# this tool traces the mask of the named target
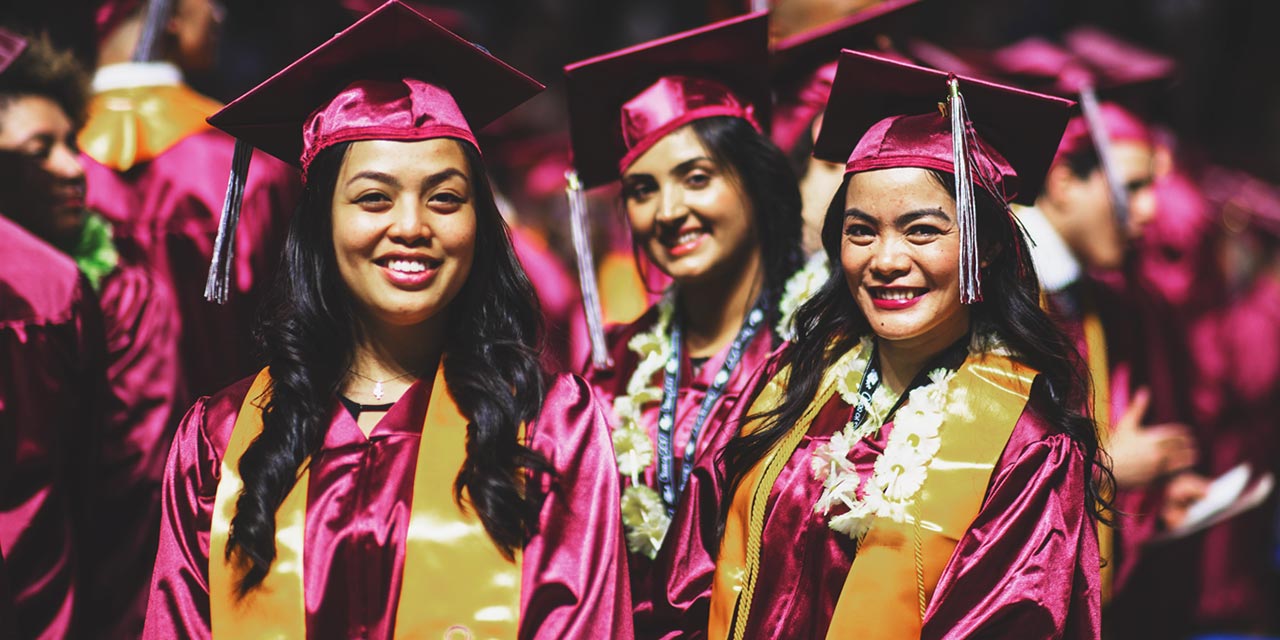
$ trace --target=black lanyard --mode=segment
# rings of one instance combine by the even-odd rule
[[[919,371],[905,390],[900,394],[891,408],[883,417],[883,424],[887,424],[905,401],[912,390],[928,383],[930,373],[940,367],[953,371],[959,368],[967,356],[970,339],[967,335],[933,357],[930,363]],[[866,416],[866,407],[870,405],[872,396],[882,380],[878,368],[878,343],[874,342],[857,394],[864,400],[855,407],[851,422],[855,427],[861,425]]]
[[[762,299],[748,314],[740,330],[730,346],[729,351],[721,368],[717,373],[698,410],[685,450],[680,481],[677,487],[673,477],[674,456],[673,435],[675,424],[679,384],[679,374],[682,357],[682,325],[678,313],[672,324],[670,356],[664,369],[663,392],[658,421],[658,461],[657,476],[659,491],[669,516],[673,516],[678,497],[686,485],[691,473],[699,434],[713,407],[722,394],[727,383],[747,347],[756,333],[765,316]]]

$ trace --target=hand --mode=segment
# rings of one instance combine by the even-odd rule
[[[1195,464],[1198,454],[1190,428],[1183,424],[1171,423],[1143,426],[1141,422],[1150,402],[1150,391],[1144,387],[1136,391],[1126,411],[1114,425],[1107,449],[1112,461],[1112,468],[1118,487],[1127,488],[1144,486],[1163,476],[1185,470]]]
[[[1166,529],[1173,529],[1179,527],[1185,522],[1187,511],[1191,505],[1204,497],[1210,483],[1209,479],[1193,472],[1185,472],[1172,477],[1165,487],[1164,498],[1161,508],[1160,517]]]

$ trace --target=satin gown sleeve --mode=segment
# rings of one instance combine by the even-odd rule
[[[108,355],[107,372],[111,390],[102,445],[96,509],[105,516],[94,540],[99,549],[93,552],[92,625],[106,638],[136,638],[141,631],[158,535],[160,489],[169,445],[183,407],[188,405],[177,360],[178,328],[176,309],[166,287],[142,266],[123,264],[103,281],[101,301],[105,323]]]
[[[1100,604],[1099,561],[1095,523],[1081,505],[1085,504],[1085,462],[1080,448],[1066,434],[1050,432],[1030,410],[1021,419],[996,468],[978,516],[961,539],[941,577],[926,612],[921,638],[1100,638]]]
[[[589,386],[577,376],[561,375],[554,381],[541,415],[531,429],[530,446],[547,458],[558,477],[539,476],[533,482],[543,493],[539,532],[526,546],[523,556],[521,638],[629,638],[633,636],[626,552],[620,517],[620,489],[604,407],[597,401]]]
[[[251,381],[246,380],[213,397],[200,398],[183,418],[176,432],[167,462],[160,500],[160,530],[158,551],[152,577],[143,637],[159,639],[180,638],[207,638],[211,636],[208,574],[210,530],[221,464],[221,454],[225,449],[240,405]]]

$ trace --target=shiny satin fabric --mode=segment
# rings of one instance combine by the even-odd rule
[[[919,638],[1003,637],[1097,638],[1099,633],[1098,560],[1094,525],[1084,512],[1084,461],[1078,447],[1065,435],[1057,432],[1033,409],[1044,389],[1033,387],[1031,405],[1018,419],[991,475],[977,517],[962,536],[939,579]],[[830,622],[857,551],[851,539],[828,529],[825,519],[812,511],[822,484],[813,479],[809,463],[814,448],[826,442],[852,418],[852,409],[835,395],[822,408],[774,483],[763,528],[761,563],[746,638],[776,638],[839,636],[857,637],[858,629],[830,629]],[[705,637],[719,539],[703,534],[663,548],[655,572],[666,587],[652,590],[647,622],[655,637]],[[714,527],[723,502],[723,468],[715,468],[716,455],[700,459],[687,499],[677,514],[672,530],[685,531],[697,526]],[[862,440],[849,456],[860,473],[869,474],[891,431],[890,425],[875,437]],[[759,389],[776,373],[776,360],[758,373],[750,388]]]
[[[1113,103],[1105,102],[1099,104],[1099,112],[1110,143],[1132,142],[1148,145],[1153,145],[1153,138],[1150,128],[1136,116],[1125,109]],[[1058,149],[1055,162],[1060,161],[1063,157],[1093,148],[1094,144],[1088,123],[1084,116],[1076,116],[1069,121]]]
[[[180,373],[177,353],[179,337],[176,310],[167,288],[142,266],[124,263],[104,279],[100,295],[106,333],[107,365],[110,394],[104,417],[105,429],[101,439],[100,466],[95,502],[99,513],[109,515],[100,521],[94,535],[91,624],[99,638],[136,638],[141,633],[158,537],[160,493],[166,454],[184,407],[189,403]]]
[[[301,166],[304,175],[317,154],[325,148],[345,141],[364,140],[424,140],[429,138],[446,137],[464,140],[479,149],[474,135],[452,95],[446,89],[412,78],[403,78],[397,81],[361,80],[351,83],[328,102],[310,114],[303,126]]]
[[[621,106],[621,134],[627,150],[619,161],[619,174],[625,173],[626,168],[666,135],[697,119],[720,116],[738,117],[748,121],[759,131],[760,127],[754,117],[754,107],[736,95],[723,84],[710,79],[674,75],[664,76]]]
[[[255,153],[245,195],[240,230],[236,237],[234,293],[226,305],[212,305],[202,298],[227,183],[226,169],[231,163],[235,140],[218,130],[202,130],[183,137],[154,158],[123,172],[88,155],[82,156],[87,182],[87,207],[102,213],[113,224],[116,245],[124,259],[146,265],[167,288],[177,307],[180,326],[180,367],[192,396],[210,394],[258,369],[252,333],[258,307],[274,275],[287,227],[286,222],[297,201],[300,186],[297,170],[263,153]],[[156,101],[154,112],[133,115],[137,118],[162,121],[172,118],[169,101]],[[142,135],[137,131],[119,130],[116,136]],[[187,106],[171,107],[185,111]]]
[[[10,625],[21,638],[73,638],[82,632],[87,586],[82,579],[86,571],[85,535],[93,529],[89,523],[90,491],[97,480],[91,456],[99,437],[106,388],[105,349],[101,316],[91,290],[72,260],[0,215],[0,237],[4,238],[4,258],[0,260],[0,552],[3,556],[9,600],[0,609],[14,615],[0,626]]]
[[[736,409],[756,368],[765,362],[777,341],[772,327],[762,326],[745,350],[737,367],[726,384],[722,395],[708,415],[696,447],[695,461],[717,447],[712,444],[724,440],[722,431],[731,432],[736,428],[727,419]],[[634,335],[650,330],[657,319],[658,312],[656,304],[632,324],[608,327],[606,338],[613,367],[601,369],[589,365],[584,376],[595,392],[611,424],[615,419],[611,407],[615,398],[626,393],[626,387],[640,359],[627,347],[628,343]],[[683,451],[688,442],[698,410],[728,352],[728,346],[704,363],[696,376],[686,349],[681,360],[679,396],[676,407],[676,422],[673,432],[673,451],[677,452],[672,471],[674,477],[680,477],[683,467]],[[653,561],[641,554],[628,554],[632,591],[641,602],[640,594],[650,588],[650,574]],[[660,403],[655,402],[642,411],[642,418],[656,452],[657,422]],[[641,480],[647,486],[657,488],[656,460],[643,471]],[[662,374],[658,371],[652,383],[660,387]],[[665,540],[670,540],[678,533],[672,528]],[[611,461],[617,476],[616,461]]]
[[[305,518],[307,536],[303,557],[305,620],[308,638],[347,637],[392,638],[402,580],[414,472],[428,394],[422,382],[411,387],[366,438],[335,398],[330,426],[320,450],[312,457]],[[631,637],[630,600],[619,512],[619,491],[607,426],[599,407],[585,382],[563,375],[552,385],[539,420],[529,428],[531,447],[545,455],[560,476],[531,478],[528,489],[544,493],[539,530],[522,553],[520,638]],[[219,480],[221,459],[251,380],[242,381],[214,396],[199,400],[184,420],[171,451],[164,490],[160,550],[152,583],[145,638],[210,637],[208,564],[210,524]]]
[[[861,138],[848,157],[845,170],[847,174],[872,170],[907,166],[931,169],[954,174],[951,126],[948,118],[939,112],[920,115],[899,115],[886,118],[873,125]],[[974,161],[970,167],[975,183],[991,185],[995,190],[990,194],[1000,202],[1013,201],[1019,194],[1020,183],[1016,170],[1008,160],[984,140],[971,132],[969,145]]]

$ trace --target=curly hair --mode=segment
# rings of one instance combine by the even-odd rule
[[[13,100],[24,97],[38,96],[47,98],[58,104],[71,120],[76,130],[82,127],[85,121],[89,96],[89,75],[72,52],[56,48],[46,32],[33,36],[26,36],[28,45],[24,52],[0,75],[0,110],[6,109]]]

